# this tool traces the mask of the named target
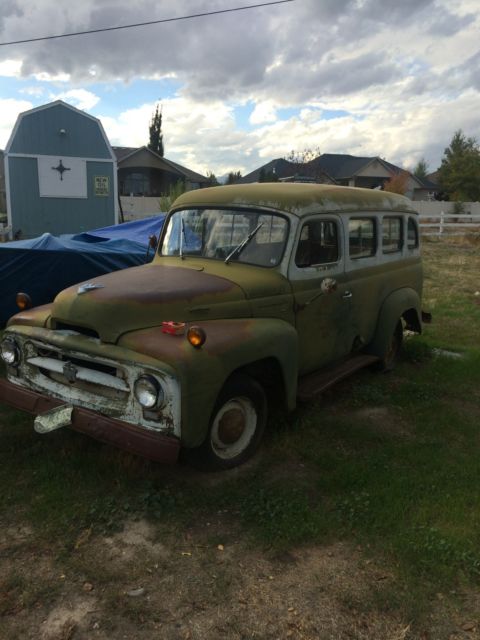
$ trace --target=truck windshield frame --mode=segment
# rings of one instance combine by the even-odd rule
[[[177,256],[183,259],[190,257],[211,259],[228,263],[235,262],[270,268],[278,266],[283,257],[289,234],[289,221],[287,217],[275,212],[247,209],[233,209],[196,208],[178,210],[169,216],[158,252],[161,256]],[[257,230],[241,251],[235,251],[256,228]]]

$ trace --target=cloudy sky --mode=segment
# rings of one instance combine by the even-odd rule
[[[292,149],[318,148],[321,152],[383,157],[409,169],[423,156],[434,171],[456,128],[480,140],[480,0],[295,0],[286,4],[112,32],[0,47],[0,149],[5,147],[18,113],[59,98],[101,119],[112,145],[139,146],[148,143],[148,124],[158,100],[162,103],[165,156],[203,173],[211,170],[219,176],[231,170],[249,171],[270,160],[287,155]],[[56,0],[0,0],[0,43],[49,35],[156,20],[253,4],[255,0],[87,0],[74,3]]]

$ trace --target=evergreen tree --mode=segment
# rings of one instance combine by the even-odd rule
[[[459,129],[454,135],[449,146],[445,150],[439,172],[439,182],[443,190],[452,200],[467,201],[480,201],[480,149],[474,137],[467,138]]]
[[[425,159],[423,158],[419,160],[413,171],[413,175],[421,180],[425,178],[426,178],[428,171],[428,165]]]
[[[210,171],[208,171],[206,176],[209,184],[211,186],[215,186],[219,185],[219,183],[214,173]]]
[[[240,171],[232,172],[234,171],[230,172],[229,172],[226,183],[228,185],[234,184],[238,182],[241,178],[242,176]]]
[[[271,182],[278,182],[278,178],[276,174],[271,171],[267,171],[262,167],[259,173],[258,183]]]
[[[149,129],[149,141],[148,148],[163,157],[164,155],[164,150],[162,128],[162,110],[157,103],[155,112],[150,122]]]

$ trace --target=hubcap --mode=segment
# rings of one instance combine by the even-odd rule
[[[235,409],[230,409],[224,413],[219,421],[218,430],[218,434],[220,441],[227,445],[233,444],[235,442],[240,438],[245,428],[245,417],[242,411]]]
[[[213,422],[211,433],[211,442],[212,448],[217,456],[224,459],[231,459],[241,454],[249,445],[255,433],[257,424],[257,414],[255,406],[249,398],[243,397],[237,397],[229,400],[223,405],[217,413]]]

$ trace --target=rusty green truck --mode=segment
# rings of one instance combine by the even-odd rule
[[[195,464],[216,470],[237,466],[254,453],[260,441],[271,403],[292,411],[299,398],[308,399],[348,373],[371,363],[389,369],[400,347],[404,328],[421,332],[422,272],[417,215],[408,198],[380,191],[322,185],[273,183],[216,187],[188,192],[177,199],[167,217],[153,263],[102,276],[62,291],[51,304],[18,313],[10,320],[0,348],[7,370],[7,380],[0,381],[0,400],[36,415],[35,428],[43,433],[65,425],[157,461],[175,461],[181,449]]]

